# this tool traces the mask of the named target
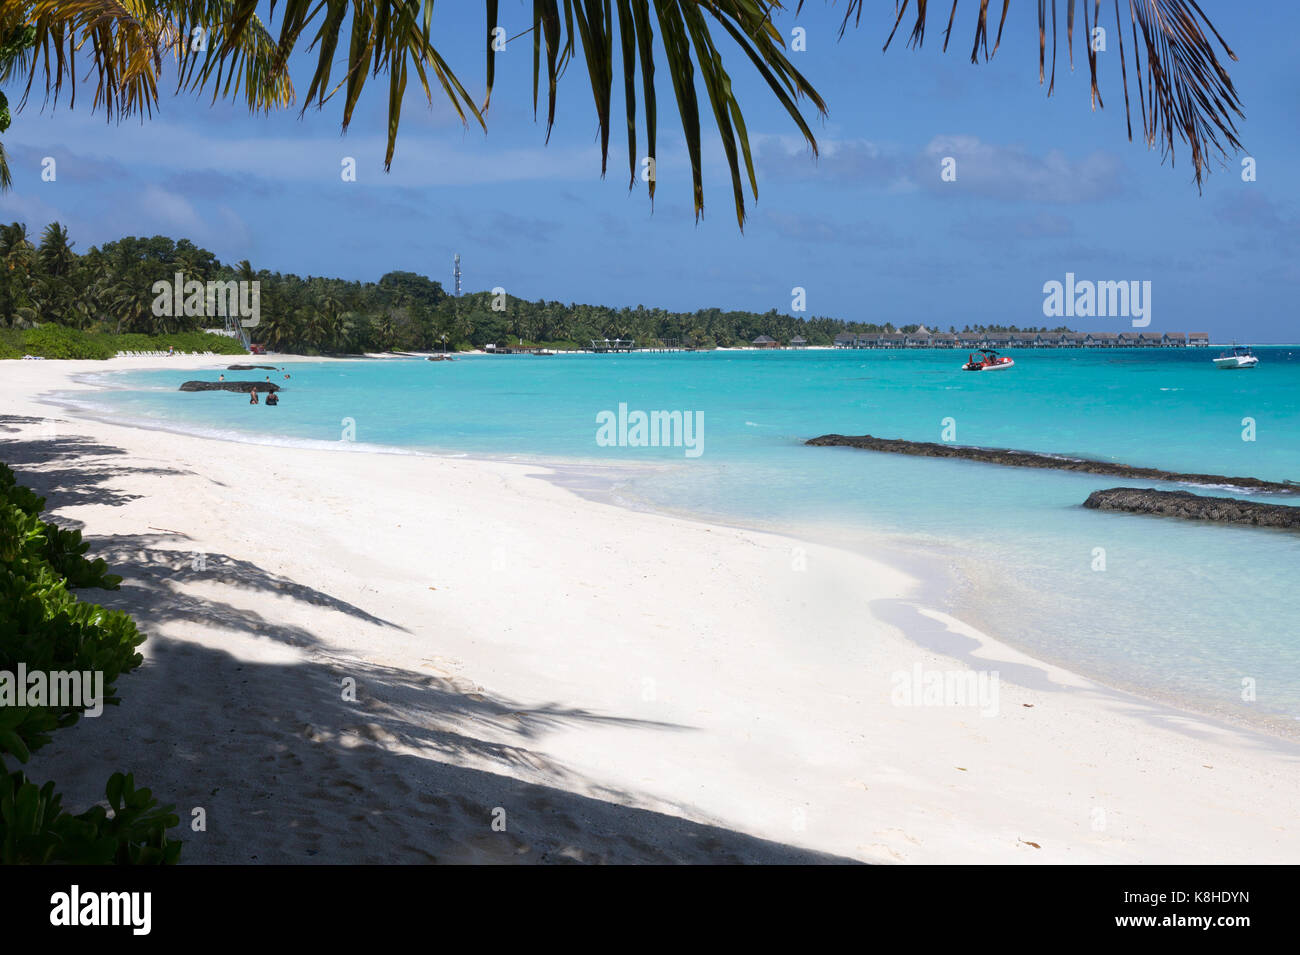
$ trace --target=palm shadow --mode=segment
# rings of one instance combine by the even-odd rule
[[[152,534],[112,535],[88,535],[92,555],[106,560],[113,572],[124,578],[119,590],[94,598],[103,605],[129,612],[145,631],[173,621],[237,630],[299,646],[316,645],[318,639],[307,629],[269,620],[263,615],[211,597],[199,597],[183,585],[197,581],[245,592],[272,594],[305,604],[343,614],[364,623],[408,633],[406,628],[320,590],[269,571],[248,560],[190,549],[174,549],[190,538],[172,531]]]
[[[27,769],[34,780],[56,779],[70,809],[101,801],[103,782],[113,770],[135,770],[138,782],[177,806],[186,862],[195,863],[712,863],[850,863],[856,861],[758,838],[714,822],[685,819],[686,807],[647,806],[644,798],[573,774],[531,745],[552,729],[577,723],[686,733],[685,727],[626,719],[549,703],[523,703],[503,698],[453,676],[424,673],[326,654],[289,661],[251,661],[218,648],[158,637],[150,639],[146,667],[118,683],[123,705],[58,734]],[[203,831],[191,831],[201,812]]]
[[[147,634],[144,667],[118,682],[122,705],[56,734],[25,769],[34,780],[56,779],[66,807],[75,811],[103,801],[103,785],[113,771],[135,771],[138,782],[178,807],[185,861],[201,863],[413,863],[417,862],[582,863],[848,863],[856,861],[754,837],[684,807],[603,785],[565,767],[538,748],[547,733],[580,725],[669,734],[691,732],[689,727],[631,719],[550,702],[506,699],[454,674],[455,664],[410,669],[348,656],[330,648],[317,634],[282,618],[280,601],[263,603],[265,614],[223,600],[214,586],[190,587],[196,575],[241,593],[273,594],[341,616],[345,626],[369,626],[405,632],[404,628],[317,588],[224,554],[194,555],[181,532],[91,536],[92,552],[125,578],[119,591],[81,590],[78,597],[130,613]],[[110,485],[120,475],[149,470],[121,463],[123,451],[75,436],[0,444],[0,456],[22,469],[20,480],[46,496],[51,508],[80,503],[122,504],[133,498]]]
[[[118,447],[102,444],[83,436],[57,434],[17,439],[9,438],[0,443],[0,458],[20,475],[20,481],[45,498],[50,511],[69,506],[92,504],[122,506],[143,496],[125,492],[111,486],[112,479],[130,474],[175,475],[191,473],[172,468],[131,465],[124,462],[125,451]],[[28,419],[21,416],[2,416],[0,422],[29,424],[47,422],[57,429],[67,423],[52,419]],[[5,427],[4,431],[15,432],[21,429]]]

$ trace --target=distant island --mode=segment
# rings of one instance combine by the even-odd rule
[[[30,354],[53,358],[108,358],[123,350],[167,350],[244,352],[243,342],[206,331],[222,329],[222,317],[176,308],[156,309],[155,284],[176,282],[257,284],[261,298],[257,325],[244,329],[252,343],[275,351],[313,355],[400,351],[557,349],[562,350],[691,350],[739,347],[778,348],[1180,347],[1210,344],[1207,333],[1077,332],[1067,328],[952,326],[945,333],[920,324],[869,323],[821,316],[800,319],[773,309],[763,313],[707,307],[688,313],[638,305],[634,308],[521,299],[501,288],[452,296],[439,282],[413,272],[392,271],[373,283],[257,270],[246,260],[230,266],[187,239],[126,237],[76,254],[66,228],[51,222],[34,241],[22,222],[0,227],[0,359]]]
[[[989,348],[1028,347],[1069,348],[1144,347],[1167,348],[1209,346],[1209,334],[1204,332],[1078,332],[1067,329],[1023,331],[981,328],[959,332],[932,332],[922,325],[912,331],[893,333],[870,332],[866,333],[844,332],[835,336],[834,346],[838,348]]]

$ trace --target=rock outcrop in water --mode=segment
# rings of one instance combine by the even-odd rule
[[[200,381],[186,381],[178,389],[183,392],[192,392],[220,390],[243,393],[248,393],[253,391],[264,392],[274,392],[280,390],[280,386],[270,382],[226,381],[222,382]]]
[[[1251,526],[1300,530],[1300,507],[1247,501],[1231,498],[1203,496],[1183,491],[1164,491],[1140,488],[1118,487],[1093,492],[1083,504],[1087,508],[1164,516],[1190,520],[1200,520],[1249,525]]]
[[[808,440],[805,444],[816,446],[844,446],[875,451],[917,456],[956,458],[1006,466],[1048,469],[1117,476],[1142,480],[1235,487],[1244,489],[1296,494],[1300,492],[1300,483],[1268,481],[1252,477],[1232,477],[1219,475],[1175,472],[1088,459],[1045,454],[1036,452],[973,447],[951,444],[878,438],[870,435],[850,436],[827,434]]]
[[[280,369],[276,366],[252,365],[248,364],[233,364],[228,366],[227,370],[239,371],[256,370],[262,370],[277,371]]]

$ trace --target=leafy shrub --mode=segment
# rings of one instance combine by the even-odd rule
[[[149,789],[135,789],[133,774],[112,774],[104,791],[114,814],[110,816],[102,806],[94,806],[77,816],[64,811],[53,781],[39,787],[18,772],[0,776],[0,864],[171,864],[178,861],[182,843],[167,839],[167,829],[180,824],[172,806],[159,806]]]
[[[10,468],[0,463],[0,670],[13,675],[22,663],[27,672],[90,672],[103,676],[101,704],[117,704],[116,685],[118,677],[139,667],[144,660],[137,649],[145,639],[129,615],[76,599],[70,587],[117,588],[122,578],[109,573],[103,559],[86,560],[87,545],[79,531],[63,529],[40,520],[44,499],[18,484]],[[113,814],[98,806],[76,816],[63,812],[52,782],[39,788],[20,772],[9,772],[3,761],[8,755],[25,764],[33,752],[49,742],[54,731],[77,723],[91,700],[78,707],[65,700],[47,700],[48,706],[18,705],[16,700],[0,706],[0,862],[157,863],[176,861],[181,844],[167,841],[166,830],[179,823],[170,806],[160,808],[148,789],[135,790],[132,775],[115,774],[105,788]]]
[[[22,346],[27,353],[53,359],[105,359],[113,356],[113,352],[100,336],[89,335],[84,332],[64,326],[48,323],[24,332],[22,338]]]
[[[236,355],[247,355],[248,353],[239,341],[224,335],[211,334],[199,331],[182,332],[156,335],[130,334],[105,334],[100,336],[109,346],[113,355],[120,351],[167,351],[169,346],[180,352],[198,352],[211,351],[217,354]]]
[[[158,335],[101,333],[84,331],[52,323],[45,323],[36,328],[21,330],[8,329],[0,332],[0,359],[20,358],[28,354],[49,359],[89,359],[102,360],[112,358],[120,351],[167,351],[169,347],[181,352],[211,352],[227,355],[247,355],[240,342],[227,336],[197,331],[189,331]]]
[[[102,559],[86,560],[84,556],[89,547],[78,530],[66,529],[40,521],[35,517],[44,509],[45,499],[17,483],[12,471],[0,462],[0,508],[6,503],[18,508],[30,521],[14,516],[10,522],[0,521],[0,561],[6,560],[7,532],[13,534],[15,547],[20,536],[30,544],[38,544],[41,556],[66,580],[68,586],[74,588],[94,587],[104,589],[117,589],[122,578],[107,572],[107,566]]]
[[[19,346],[21,334],[18,330],[4,329],[0,331],[0,360],[21,358],[23,353]]]

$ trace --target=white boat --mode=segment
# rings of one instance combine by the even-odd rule
[[[976,358],[973,353],[968,356],[968,362],[962,366],[962,370],[975,371],[982,371],[1003,370],[1014,366],[1014,360],[1006,356],[1001,356],[995,351],[991,349],[978,349],[982,357]]]
[[[1255,367],[1258,363],[1258,359],[1249,348],[1236,346],[1230,352],[1226,351],[1212,361],[1216,368],[1227,370]]]

